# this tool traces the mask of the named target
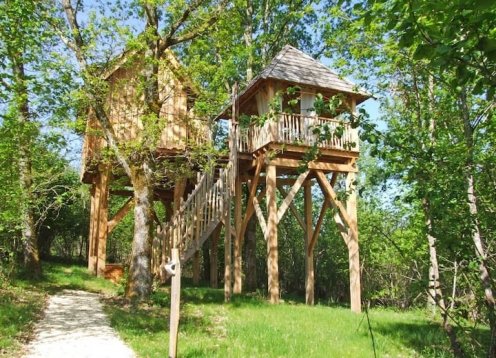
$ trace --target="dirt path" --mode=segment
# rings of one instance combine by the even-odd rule
[[[133,351],[121,340],[110,326],[97,294],[81,291],[65,290],[49,298],[48,306],[45,312],[45,317],[35,326],[35,338],[27,347],[26,358],[60,358],[90,357],[95,358],[113,357],[126,358],[135,357]]]

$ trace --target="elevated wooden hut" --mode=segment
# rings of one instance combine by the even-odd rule
[[[154,140],[156,144],[155,155],[158,160],[174,159],[182,155],[189,145],[198,145],[211,141],[211,134],[206,121],[196,118],[192,112],[192,106],[197,93],[194,87],[182,72],[181,66],[170,51],[166,51],[159,64],[158,85],[161,105],[159,122],[146,123],[147,119],[144,115],[143,85],[140,75],[143,65],[143,55],[135,51],[125,53],[113,61],[115,63],[102,76],[105,82],[106,101],[105,106],[119,146],[132,148],[140,143],[145,136]],[[107,144],[95,115],[89,110],[82,153],[81,178],[83,182],[91,185],[91,208],[88,268],[100,276],[105,275],[107,237],[119,222],[133,206],[133,193],[129,185],[122,185],[120,190],[109,190],[111,182],[124,177],[118,165],[110,160]],[[191,181],[180,179],[172,187],[159,182],[155,190],[155,198],[164,203],[169,218],[177,209],[186,189],[192,185]],[[112,218],[108,217],[108,209],[109,195],[126,196],[130,198]]]
[[[179,248],[182,263],[193,257],[193,277],[198,280],[201,247],[211,235],[211,280],[217,279],[217,244],[222,224],[224,228],[225,264],[224,279],[225,298],[242,291],[242,252],[244,232],[251,217],[256,216],[267,244],[268,286],[270,301],[276,303],[280,299],[278,257],[278,224],[289,209],[305,232],[306,300],[308,304],[314,304],[314,262],[313,253],[326,212],[330,207],[335,210],[334,219],[349,253],[349,265],[351,309],[356,312],[361,310],[359,251],[358,243],[356,178],[359,143],[358,134],[349,114],[355,112],[356,106],[371,96],[317,61],[291,46],[286,46],[260,74],[238,95],[234,95],[231,105],[215,119],[229,122],[229,154],[215,171],[199,173],[190,190],[184,191],[185,183],[177,183],[171,194],[162,197],[176,208],[159,233],[153,260],[163,266],[170,256],[170,247]],[[190,134],[189,129],[193,116],[186,116],[188,121],[180,121],[184,114],[189,112],[189,93],[184,82],[174,74],[173,67],[164,71],[163,88],[171,89],[164,113],[174,124],[163,130],[160,146],[170,156],[180,154],[192,140],[198,142],[209,139],[208,129],[201,126]],[[93,255],[104,257],[104,248],[94,244],[109,232],[120,217],[120,210],[114,219],[107,221],[105,204],[99,199],[107,185],[105,177],[88,158],[94,158],[105,141],[88,138],[94,126],[90,120],[85,142],[83,181],[93,184],[92,217],[92,234]],[[115,106],[115,121],[125,121],[123,133],[131,139],[142,134],[143,126],[139,120],[139,106],[127,104],[127,97],[136,98],[133,82],[136,74],[128,69],[118,69],[108,77],[110,87],[118,79],[119,91],[110,91],[109,106]],[[312,186],[317,183],[325,199],[315,223],[312,218]],[[345,182],[347,194],[345,203],[338,199],[334,188],[340,177]],[[325,98],[337,98],[339,102],[334,111],[322,111],[319,106]],[[292,201],[302,187],[304,191],[304,214],[299,213]],[[249,195],[245,206],[242,201],[242,186],[247,185]],[[265,197],[267,209],[266,218],[260,204]],[[105,218],[101,218],[100,205],[104,208]],[[105,235],[99,235],[100,226],[104,228]],[[88,144],[90,140],[98,141],[98,145]],[[231,219],[231,205],[235,207]],[[277,191],[283,199],[278,200]]]
[[[306,291],[306,302],[312,305],[314,301],[314,265],[313,252],[326,211],[330,206],[336,210],[335,220],[349,252],[350,286],[351,307],[353,311],[360,311],[360,272],[358,243],[356,174],[358,170],[356,163],[359,153],[359,142],[357,130],[343,114],[348,111],[354,112],[357,105],[371,96],[346,79],[340,77],[318,61],[291,46],[285,46],[266,68],[256,77],[236,99],[236,113],[232,116],[225,111],[219,118],[233,117],[237,130],[237,165],[235,207],[235,219],[236,237],[234,245],[234,293],[242,291],[241,257],[244,233],[250,216],[256,215],[267,242],[268,287],[270,300],[276,303],[279,299],[278,241],[278,224],[289,208],[305,233]],[[311,187],[316,180],[325,198],[317,222],[313,224]],[[317,116],[316,99],[331,98],[337,95],[341,98],[342,103],[334,113],[323,111]],[[348,195],[345,204],[339,201],[333,188],[339,176],[344,176]],[[304,187],[305,212],[301,215],[292,203],[296,193]],[[244,183],[249,186],[249,196],[245,212],[242,214],[241,187]],[[267,219],[263,215],[259,202],[265,194],[267,205]],[[243,127],[242,123],[245,116],[258,117],[255,122]],[[317,148],[316,157],[308,163],[308,153]],[[278,190],[284,199],[278,204],[276,194]]]

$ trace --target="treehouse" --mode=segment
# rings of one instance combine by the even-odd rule
[[[252,216],[256,217],[267,245],[268,295],[271,302],[277,303],[280,297],[278,255],[278,224],[289,210],[304,231],[306,303],[314,304],[314,250],[326,212],[332,208],[334,221],[349,252],[350,293],[351,309],[358,313],[361,309],[359,252],[358,243],[356,175],[358,171],[359,143],[355,119],[356,106],[371,96],[314,59],[291,46],[286,46],[258,76],[251,81],[241,93],[234,92],[230,106],[214,119],[227,124],[229,148],[227,157],[221,159],[216,168],[208,171],[198,171],[196,179],[177,180],[173,189],[156,188],[157,196],[167,207],[167,217],[159,224],[152,248],[152,266],[155,274],[166,280],[165,267],[171,256],[171,248],[178,249],[180,262],[193,261],[193,281],[198,283],[202,248],[210,236],[210,274],[212,287],[217,285],[218,269],[217,247],[222,227],[224,234],[224,287],[226,301],[234,293],[242,293],[242,250],[248,222]],[[178,156],[191,144],[209,141],[209,130],[190,114],[191,92],[186,82],[176,75],[177,62],[171,60],[172,67],[163,70],[161,82],[165,92],[163,116],[171,124],[160,130],[158,150],[165,158]],[[105,144],[101,137],[92,136],[92,132],[99,130],[90,116],[85,142],[82,180],[92,184],[92,205],[90,267],[104,273],[106,236],[132,204],[132,198],[112,219],[108,219],[105,197],[108,193],[108,180],[97,158]],[[107,77],[110,88],[108,102],[113,123],[122,130],[122,137],[130,141],[146,133],[146,126],[140,117],[140,103],[129,103],[136,97],[135,70],[121,65]],[[311,189],[319,186],[325,199],[314,220]],[[300,213],[292,200],[303,187],[304,212]],[[346,190],[346,198],[340,201],[336,193],[338,185]],[[248,196],[243,204],[243,186],[247,187]],[[264,200],[266,209],[261,209]]]
[[[153,141],[151,147],[157,160],[174,160],[181,156],[188,147],[211,141],[211,135],[206,121],[197,119],[193,114],[192,107],[197,92],[182,72],[181,66],[170,51],[166,51],[158,66],[158,82],[160,109],[159,120],[144,117],[144,86],[140,77],[140,72],[143,68],[143,58],[140,53],[131,51],[125,53],[113,61],[113,65],[103,75],[106,93],[105,108],[117,142],[121,148],[131,148],[141,145],[146,140]],[[100,276],[105,276],[107,237],[117,224],[129,211],[133,205],[132,191],[129,184],[124,183],[119,190],[109,190],[110,181],[122,180],[123,174],[118,165],[112,161],[102,129],[94,113],[89,110],[82,153],[81,181],[91,185],[91,209],[88,269]],[[161,182],[155,189],[155,199],[163,202],[169,216],[178,207],[180,199],[191,182],[180,180],[176,183]],[[108,217],[108,207],[109,195],[126,196],[130,198],[112,219]]]
[[[338,76],[322,64],[300,51],[287,45],[260,74],[237,97],[231,114],[227,109],[217,119],[231,118],[236,133],[237,167],[235,183],[237,196],[235,194],[234,293],[242,290],[241,255],[244,235],[249,218],[256,214],[267,244],[268,287],[270,300],[276,303],[279,299],[278,236],[277,227],[288,207],[305,232],[306,292],[306,302],[312,305],[314,301],[314,273],[313,252],[326,211],[330,207],[335,210],[334,218],[349,252],[350,295],[352,311],[360,311],[360,277],[355,180],[358,169],[356,163],[359,153],[359,142],[357,130],[353,124],[356,106],[371,96],[356,88],[354,84]],[[320,187],[325,198],[315,225],[313,223],[312,187],[315,181]],[[303,186],[304,193],[304,215],[300,214],[292,202],[296,194]],[[334,187],[340,178],[346,186],[347,198],[345,203],[339,202]],[[249,195],[244,216],[241,209],[241,186],[245,183],[249,187]],[[262,213],[260,202],[265,195],[267,218]],[[282,200],[278,203],[276,191],[280,193]]]

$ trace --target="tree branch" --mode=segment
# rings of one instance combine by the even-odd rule
[[[218,20],[219,16],[228,3],[228,0],[222,0],[218,7],[210,15],[210,17],[199,26],[184,34],[174,37],[174,36],[177,31],[187,20],[192,12],[198,8],[205,0],[199,0],[192,3],[183,13],[179,20],[172,25],[167,35],[160,40],[158,51],[159,55],[161,55],[168,48],[174,45],[189,41],[201,35],[211,27]]]

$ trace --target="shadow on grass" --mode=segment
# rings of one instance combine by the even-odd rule
[[[169,331],[169,308],[154,305],[144,305],[137,307],[130,305],[123,304],[121,300],[107,300],[106,311],[111,321],[111,326],[115,328],[119,331],[124,331],[135,336],[145,336],[151,333],[161,333]],[[187,310],[181,309],[181,321],[180,323],[182,331],[197,332],[206,332],[211,323],[210,319],[202,314],[201,311],[193,310]]]
[[[434,322],[414,322],[410,323],[404,322],[372,322],[372,326],[374,331],[406,347],[408,347],[423,355],[434,357],[451,357],[452,354],[449,348],[449,340],[446,334],[440,325]],[[476,356],[484,356],[484,349],[478,348],[466,341],[468,337],[458,330],[458,339],[462,342],[466,352]],[[489,340],[489,331],[483,328],[479,328],[472,331],[473,338],[482,343]]]

